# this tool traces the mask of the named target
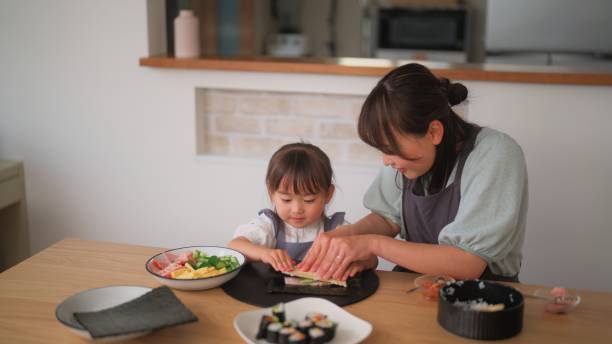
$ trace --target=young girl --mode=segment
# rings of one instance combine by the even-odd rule
[[[234,237],[228,246],[243,253],[250,261],[262,261],[270,265],[277,271],[291,271],[295,264],[303,259],[310,246],[319,233],[330,231],[340,225],[345,224],[344,213],[336,213],[329,217],[324,214],[325,206],[330,202],[335,190],[332,180],[333,174],[329,158],[321,149],[309,143],[292,143],[284,146],[274,153],[269,163],[266,176],[266,185],[274,210],[266,209],[260,211],[258,217],[236,229]],[[369,257],[364,261],[354,263],[347,278],[364,269],[375,267],[377,262],[376,257]]]

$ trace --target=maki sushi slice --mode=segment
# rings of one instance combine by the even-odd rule
[[[283,322],[286,320],[285,313],[284,303],[279,303],[272,308],[272,312],[274,316],[275,316],[280,320],[278,321]]]
[[[322,320],[327,318],[327,316],[321,313],[317,312],[310,312],[306,314],[306,320],[309,320],[315,323],[318,321]]]
[[[291,335],[288,342],[290,344],[307,344],[308,342],[308,337],[304,333],[297,331]]]
[[[298,321],[291,319],[287,321],[284,305],[283,303],[279,303],[272,308],[273,315],[262,315],[256,336],[256,339],[264,339],[267,343],[290,344],[313,344],[326,343],[334,339],[338,327],[338,323],[330,319],[324,314],[317,312],[311,312],[307,313],[304,320]]]
[[[294,320],[287,320],[283,322],[283,327],[287,327],[296,328],[298,327],[298,322]]]
[[[266,338],[267,334],[267,328],[269,324],[273,323],[278,322],[278,319],[274,316],[269,315],[265,315],[261,318],[257,334],[256,335],[256,339],[262,339]]]
[[[310,344],[320,344],[325,343],[325,335],[324,331],[319,328],[315,327],[314,327],[310,329],[308,333],[310,338]]]
[[[299,331],[307,335],[309,330],[314,326],[313,322],[310,320],[303,320],[298,323],[298,327],[297,327]]]
[[[317,322],[315,323],[316,327],[320,328],[324,333],[324,340],[327,341],[331,341],[334,337],[336,332],[337,324],[337,323],[328,319],[324,319]]]
[[[277,322],[275,323],[268,324],[266,336],[266,341],[270,342],[271,343],[278,343],[279,337],[279,333],[282,328],[282,324]]]
[[[278,342],[280,344],[288,344],[289,342],[289,337],[297,331],[295,328],[291,327],[284,327],[279,331]]]

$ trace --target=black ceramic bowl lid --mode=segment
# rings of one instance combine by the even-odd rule
[[[450,332],[466,338],[490,340],[509,338],[517,334],[522,330],[524,303],[523,295],[517,290],[508,286],[493,282],[478,280],[470,280],[449,283],[440,289],[440,297],[438,305],[438,323],[444,328]],[[504,309],[496,311],[480,311],[472,309],[465,303],[483,301],[491,305],[503,303]]]

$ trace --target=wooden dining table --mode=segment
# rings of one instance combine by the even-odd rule
[[[147,259],[165,249],[159,248],[74,239],[64,239],[0,274],[0,343],[82,343],[87,342],[66,329],[55,317],[55,308],[67,297],[88,289],[112,285],[137,285],[151,287],[161,286],[148,274],[144,266]],[[345,307],[348,312],[371,323],[374,329],[364,343],[427,343],[480,342],[453,335],[437,323],[437,302],[425,300],[419,292],[405,293],[412,288],[417,274],[382,271],[377,271],[380,281],[380,288],[369,298]],[[523,329],[519,334],[502,342],[513,343],[612,343],[612,293],[578,290],[582,298],[580,305],[570,313],[560,315],[545,313],[543,300],[525,298]],[[220,288],[201,291],[174,291],[178,298],[199,318],[198,322],[159,330],[127,342],[140,343],[241,343],[241,338],[233,326],[234,318],[241,312],[253,310],[258,308],[233,299]],[[509,284],[526,294],[530,294],[540,286],[524,284]]]

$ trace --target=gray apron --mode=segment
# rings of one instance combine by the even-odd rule
[[[434,194],[425,196],[424,188],[421,179],[410,180],[403,176],[404,186],[402,194],[402,203],[405,232],[401,235],[408,241],[417,243],[438,244],[438,236],[443,227],[454,221],[459,207],[461,196],[460,190],[462,173],[467,159],[474,147],[477,135],[481,128],[476,126],[471,135],[465,142],[457,158],[457,164],[455,177],[452,183],[444,189]],[[504,276],[495,274],[487,267],[479,279],[518,282],[518,275],[512,276]],[[405,268],[397,266],[392,270],[408,272]]]
[[[301,242],[297,243],[293,242],[287,242],[285,236],[285,224],[275,212],[269,209],[264,209],[259,212],[260,216],[262,213],[272,220],[273,223],[276,241],[276,248],[286,250],[293,259],[297,262],[301,261],[303,259],[310,248],[313,242]],[[323,217],[324,225],[324,231],[326,232],[334,229],[344,223],[345,212],[336,212],[329,218],[325,216]]]

